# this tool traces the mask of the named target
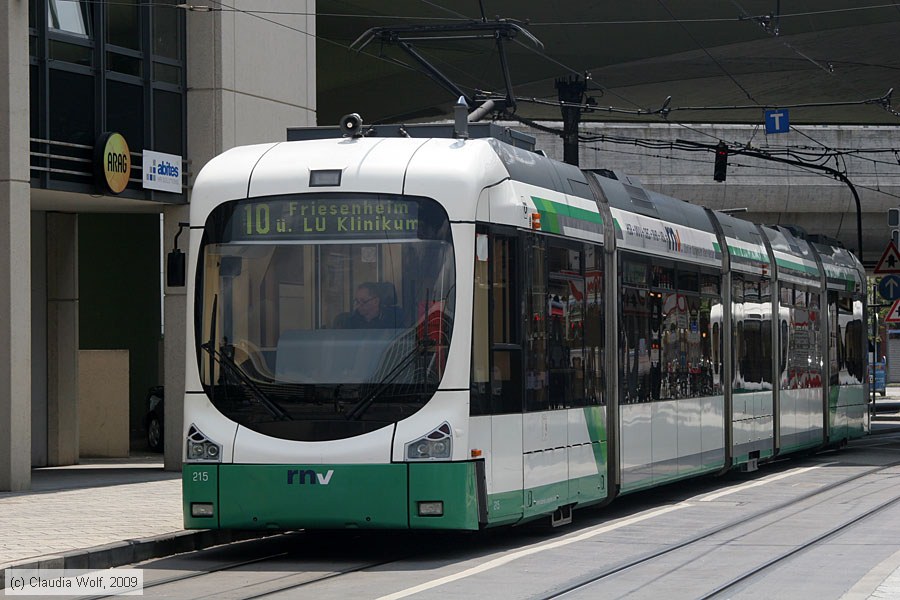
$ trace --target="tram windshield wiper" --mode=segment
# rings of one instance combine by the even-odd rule
[[[403,373],[410,364],[420,355],[424,355],[428,347],[434,345],[434,342],[430,340],[419,340],[410,352],[405,356],[380,380],[375,384],[374,389],[361,399],[346,415],[346,420],[359,420],[377,398],[381,396],[387,388],[387,386]]]
[[[242,369],[235,364],[229,354],[216,349],[213,344],[208,342],[200,345],[200,347],[208,352],[213,360],[217,363],[231,375],[237,378],[249,391],[254,398],[262,405],[275,417],[280,420],[293,420],[291,416],[275,402],[268,397]]]

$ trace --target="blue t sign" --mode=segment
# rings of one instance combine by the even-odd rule
[[[769,110],[765,111],[765,125],[767,134],[782,133],[786,133],[790,131],[789,120],[789,111],[786,109],[780,109],[778,110]]]

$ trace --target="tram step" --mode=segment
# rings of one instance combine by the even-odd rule
[[[758,458],[750,458],[748,462],[741,465],[741,472],[753,472],[758,470]]]
[[[551,523],[552,527],[558,527],[572,523],[573,519],[573,505],[567,505],[558,508],[551,514]]]

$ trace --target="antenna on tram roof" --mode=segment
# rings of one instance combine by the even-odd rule
[[[468,139],[468,104],[467,104],[464,96],[460,96],[454,106],[454,116],[455,120],[454,129],[454,138],[463,140]]]

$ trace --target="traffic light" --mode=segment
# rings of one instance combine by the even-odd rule
[[[724,182],[726,179],[727,170],[728,148],[724,142],[719,142],[716,147],[715,154],[714,180],[718,182]]]

